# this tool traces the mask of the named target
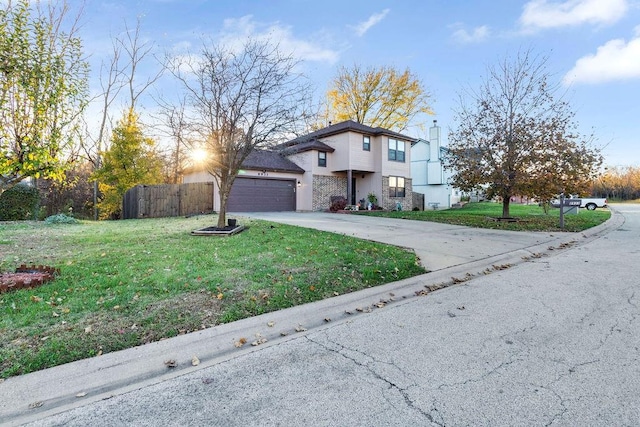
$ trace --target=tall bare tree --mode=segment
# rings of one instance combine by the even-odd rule
[[[0,192],[29,177],[63,179],[66,162],[64,156],[66,149],[77,142],[79,118],[86,105],[87,95],[88,64],[83,56],[82,41],[78,34],[78,15],[72,15],[67,1],[37,2],[18,0],[5,2],[0,7]]]
[[[187,122],[186,109],[186,101],[184,97],[176,101],[171,102],[164,99],[157,100],[160,110],[156,118],[163,124],[162,129],[171,142],[166,158],[165,162],[167,181],[170,183],[180,183],[181,177],[189,159],[188,150],[190,146],[189,127]]]
[[[153,71],[144,78],[140,79],[139,68],[149,62],[155,50],[155,45],[152,41],[144,40],[141,34],[141,22],[138,17],[135,28],[130,28],[125,21],[123,33],[112,39],[112,52],[108,60],[102,63],[100,73],[100,80],[101,92],[94,97],[93,101],[100,103],[100,110],[97,127],[91,131],[87,131],[86,142],[84,149],[89,160],[97,171],[102,165],[102,153],[109,148],[109,138],[114,115],[114,109],[126,116],[136,109],[139,98],[162,76],[163,68],[159,63],[156,71]],[[94,219],[98,219],[98,181],[94,185]],[[124,89],[127,96],[121,96]],[[155,58],[152,62],[156,64]]]
[[[449,135],[447,167],[453,171],[452,186],[468,191],[482,188],[489,198],[498,197],[502,200],[503,217],[510,217],[510,201],[513,196],[527,196],[547,200],[561,192],[579,192],[587,188],[591,179],[597,174],[602,158],[599,148],[592,146],[593,136],[585,137],[578,133],[574,113],[567,101],[557,96],[560,86],[551,82],[551,76],[546,67],[547,58],[538,56],[529,51],[519,52],[512,62],[508,57],[494,67],[488,67],[488,76],[478,90],[468,89],[461,94],[456,116],[457,126]]]
[[[303,76],[295,73],[296,62],[291,56],[283,55],[278,47],[268,42],[249,39],[239,49],[235,50],[220,44],[204,44],[199,54],[167,58],[167,68],[182,83],[189,105],[187,122],[197,144],[209,153],[204,166],[215,179],[219,188],[220,207],[217,227],[225,227],[227,202],[234,181],[243,162],[252,150],[278,142],[286,137],[296,123],[303,119],[304,112],[300,110],[309,104],[310,88]]]
[[[425,115],[433,114],[430,105],[430,96],[425,89],[421,81],[407,69],[402,73],[392,67],[384,66],[365,69],[355,64],[352,68],[341,67],[332,82],[327,95],[328,118],[338,121],[351,120],[373,127],[380,127],[397,131],[403,131],[411,124],[419,126],[425,122]]]

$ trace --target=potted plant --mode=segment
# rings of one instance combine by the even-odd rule
[[[374,209],[378,202],[377,196],[373,193],[372,192],[367,195],[367,199],[369,203],[368,206],[368,210],[370,210]]]

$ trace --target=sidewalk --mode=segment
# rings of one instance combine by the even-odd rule
[[[620,224],[621,217],[615,214],[608,223],[582,233],[517,233],[475,229],[423,222],[345,215],[317,214],[278,214],[255,214],[250,217],[305,226],[403,246],[414,249],[431,273],[373,288],[224,325],[131,349],[107,354],[7,380],[1,383],[0,420],[2,424],[18,425],[158,383],[234,359],[242,355],[298,338],[312,331],[348,322],[364,314],[408,303],[419,294],[464,281],[473,276],[487,274],[544,254],[590,241]],[[254,347],[249,344],[257,335],[266,339],[266,343]],[[239,349],[233,344],[243,336],[250,342]],[[177,367],[168,368],[165,364],[166,360],[176,360]],[[199,359],[199,365],[192,366],[193,355]]]

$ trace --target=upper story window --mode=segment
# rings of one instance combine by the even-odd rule
[[[368,136],[363,136],[363,150],[366,151],[370,151],[370,137]]]
[[[388,159],[394,161],[405,162],[405,143],[406,142],[390,138],[389,137],[388,148]]]
[[[318,166],[322,167],[326,167],[327,163],[327,153],[325,152],[318,152]]]
[[[405,197],[405,178],[403,177],[389,176],[389,197]]]

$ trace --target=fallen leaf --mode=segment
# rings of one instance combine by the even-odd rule
[[[84,332],[88,334],[88,333],[92,332],[92,326],[87,326],[86,328],[85,326]]]
[[[59,317],[59,314],[55,312],[53,312],[52,315],[54,317]]]
[[[200,361],[197,356],[194,355],[192,358],[192,366],[198,366],[200,363]]]
[[[168,360],[167,360],[163,363],[169,368],[173,368],[177,366],[177,364],[176,360],[172,359]]]
[[[81,392],[77,394],[74,396],[78,398],[84,397],[88,394],[85,392]]]
[[[217,295],[217,299],[220,300],[222,300],[224,298],[224,294],[222,293],[218,293]]]
[[[329,322],[331,322],[331,319],[329,318],[325,318],[324,321],[328,323]]]
[[[38,296],[32,295],[30,298],[31,301],[34,302],[41,302],[42,300],[42,298]]]
[[[234,344],[235,347],[238,348],[242,347],[247,341],[247,339],[243,337],[244,338],[241,338],[237,341]]]
[[[251,343],[252,346],[257,346],[263,344],[267,342],[267,339],[263,337]]]
[[[282,336],[286,336],[289,334],[286,332],[281,332],[280,335]]]
[[[303,332],[308,330],[301,325],[298,325],[295,329],[296,332]]]
[[[44,402],[40,401],[36,402],[34,402],[28,405],[29,410],[30,409],[34,409],[43,406]]]

